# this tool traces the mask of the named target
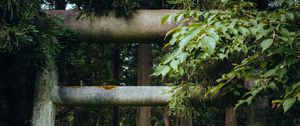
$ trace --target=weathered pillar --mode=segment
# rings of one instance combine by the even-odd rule
[[[32,119],[32,126],[54,126],[55,124],[55,105],[53,101],[52,100],[51,95],[54,88],[57,84],[58,80],[57,79],[57,73],[55,64],[52,61],[47,69],[43,69],[42,71],[38,72],[35,87],[34,103]]]

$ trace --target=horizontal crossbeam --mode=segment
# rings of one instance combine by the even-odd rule
[[[60,16],[64,18],[63,27],[72,29],[78,33],[77,39],[82,40],[88,42],[97,42],[108,43],[112,42],[119,43],[157,43],[162,42],[165,35],[170,29],[174,27],[174,25],[162,25],[161,20],[165,15],[176,14],[180,10],[136,10],[131,16],[127,18],[121,17],[116,17],[115,14],[111,13],[105,16],[94,16],[77,19],[78,13],[74,11],[58,10],[51,10],[46,13],[52,15],[56,15]]]
[[[54,89],[52,95],[53,93],[53,100],[55,104],[60,105],[74,105],[72,106],[79,105],[106,105],[127,106],[160,106],[167,105],[169,99],[171,94],[166,92],[170,90],[170,87],[166,86],[61,86]]]

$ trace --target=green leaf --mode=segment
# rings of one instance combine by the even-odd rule
[[[209,55],[212,55],[216,46],[216,40],[213,38],[209,36],[203,36],[203,37],[200,42],[200,44],[199,42],[201,48]]]
[[[222,3],[226,3],[230,0],[221,0]]]
[[[178,72],[180,75],[184,75],[185,73],[184,74],[184,69],[181,67],[178,68]]]
[[[272,82],[268,84],[268,87],[273,90],[277,90],[278,89],[275,83],[273,82]]]
[[[157,76],[161,75],[164,76],[170,71],[170,67],[166,65],[161,65],[157,66],[154,70],[154,73],[151,75]]]
[[[295,16],[294,14],[290,12],[286,12],[285,15],[291,20],[293,20]]]
[[[283,78],[283,77],[287,72],[288,71],[284,68],[280,68],[278,69],[277,69],[276,73],[279,78]]]
[[[207,23],[210,24],[211,24],[211,22],[217,15],[217,13],[212,14],[207,20]]]
[[[225,84],[223,83],[221,83],[211,89],[211,91],[210,91],[212,95],[213,96],[217,95],[217,94],[220,90]]]
[[[237,28],[239,29],[240,33],[243,33],[241,34],[245,36],[250,34],[250,30],[248,28],[242,27]]]
[[[163,17],[161,21],[161,24],[163,24],[167,21],[170,16],[171,15],[167,15]]]
[[[256,35],[256,40],[258,40],[262,38],[262,37],[267,35],[270,31],[271,30],[260,30],[262,31],[258,31],[258,33]]]
[[[236,109],[242,105],[243,104],[248,102],[245,100],[239,100],[237,104],[235,105],[234,109]]]
[[[293,106],[296,101],[296,99],[294,98],[290,98],[288,99],[283,102],[283,106],[284,112],[285,113]]]
[[[300,92],[299,94],[298,92],[297,97],[298,102],[300,102]]]
[[[275,74],[276,70],[275,67],[274,69],[268,70],[264,75],[265,77],[269,77]]]
[[[223,60],[224,58],[228,58],[228,55],[227,54],[219,53],[218,56],[219,59]]]
[[[178,69],[179,61],[177,60],[172,60],[170,64],[171,68],[174,69],[175,72],[179,70]]]
[[[263,41],[262,42],[260,45],[262,48],[262,52],[269,48],[272,44],[273,43],[273,39],[267,39]]]
[[[179,40],[177,39],[181,36],[180,32],[177,32],[181,30],[175,30],[177,31],[173,33],[175,34],[172,33],[172,37],[170,41],[169,40],[170,45],[173,45]],[[170,34],[171,34],[171,33],[170,32]]]
[[[177,50],[173,50],[173,51],[168,53],[164,56],[163,56],[161,61],[163,64],[167,64],[168,63],[177,56],[181,53],[182,53],[182,50],[180,49],[175,49]]]
[[[185,14],[179,14],[179,15],[175,17],[175,21],[178,22],[179,22],[183,19],[184,15]]]
[[[252,96],[251,96],[247,98],[246,101],[249,106],[251,104],[254,97]]]
[[[190,31],[188,33],[184,38],[185,39],[183,39],[179,42],[179,46],[180,48],[184,48],[190,41],[191,40],[197,36],[199,34],[200,30],[199,28],[195,28]]]
[[[174,33],[177,33],[175,32],[179,29],[175,28],[171,30],[167,32],[167,33],[164,38],[166,41],[166,38],[170,35]],[[172,36],[175,37],[171,39],[173,39],[177,37],[176,35]],[[172,44],[172,43],[171,42],[171,44]]]
[[[188,53],[184,52],[182,53],[180,53],[177,57],[178,61],[181,63],[183,63],[186,59],[188,55]]]
[[[283,37],[288,38],[286,37],[290,36],[291,33],[290,32],[287,28],[281,27],[279,31],[283,36]]]
[[[238,30],[234,28],[228,28],[228,30],[236,36],[238,36]]]
[[[207,31],[207,34],[215,40],[218,41],[219,40],[219,36],[216,31],[215,29],[211,28]]]
[[[256,96],[260,91],[261,90],[255,90],[251,91],[252,96]]]
[[[280,21],[282,22],[286,21],[286,15],[282,14],[280,16]]]
[[[175,56],[171,54],[173,53],[167,53],[169,54],[164,55],[162,58],[161,62],[164,64],[166,64],[172,60]]]

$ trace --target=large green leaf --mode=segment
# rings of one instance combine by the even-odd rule
[[[170,67],[166,65],[161,65],[157,66],[154,70],[154,73],[151,75],[157,76],[161,75],[164,76],[170,71]]]
[[[269,48],[272,44],[273,43],[273,39],[267,39],[263,41],[262,42],[260,45],[262,47],[262,51],[264,51]]]
[[[225,84],[223,83],[221,83],[211,89],[210,91],[213,96],[217,95],[220,90]]]
[[[163,24],[167,21],[170,16],[168,15],[164,16],[161,20],[161,24]]]
[[[202,39],[199,44],[200,44],[200,46],[208,55],[212,55],[216,46],[216,40],[213,38],[209,36],[203,36]]]
[[[243,27],[239,27],[238,29],[240,33],[243,33],[241,34],[245,36],[250,34],[250,30],[247,28]]]
[[[284,68],[281,68],[277,69],[276,73],[279,78],[283,78],[284,76],[285,74],[286,76],[287,70]]]
[[[258,40],[267,35],[270,31],[271,30],[262,30],[258,31],[258,32],[255,37],[256,37],[256,40]]]
[[[191,40],[193,39],[199,34],[200,30],[199,28],[193,28],[193,30],[189,31],[187,35],[179,42],[179,46],[180,48],[184,48],[190,41]]]
[[[178,69],[179,61],[177,60],[172,60],[170,64],[171,67],[175,72],[179,70]]]
[[[296,99],[294,98],[290,98],[288,99],[283,102],[283,106],[284,112],[285,113],[293,106],[296,101]]]
[[[162,57],[161,61],[163,64],[167,64],[168,63],[177,56],[182,53],[182,50],[181,49],[177,49],[175,50],[174,50],[170,52],[164,56]]]
[[[277,69],[275,67],[274,69],[268,70],[264,75],[265,77],[269,77],[274,75]]]
[[[180,53],[177,57],[178,61],[181,63],[183,63],[186,59],[188,55],[188,53],[184,52]]]

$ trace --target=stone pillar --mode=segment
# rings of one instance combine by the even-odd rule
[[[56,87],[58,81],[58,77],[55,64],[52,62],[47,69],[44,69],[37,73],[37,77],[35,87],[34,102],[32,120],[32,126],[54,126],[55,124],[55,105],[51,98],[53,89]]]

